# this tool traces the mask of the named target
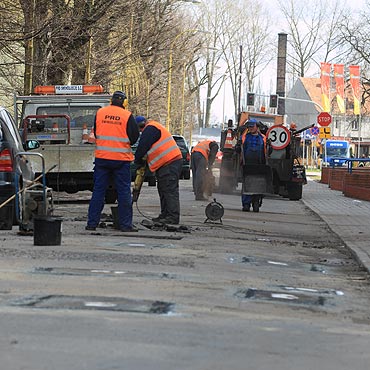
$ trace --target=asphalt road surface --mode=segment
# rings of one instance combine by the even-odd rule
[[[259,213],[241,211],[240,195],[213,194],[209,201],[194,201],[190,180],[181,180],[181,227],[174,229],[149,228],[140,223],[147,218],[159,216],[159,201],[155,187],[144,186],[134,213],[134,220],[140,229],[138,233],[121,233],[113,228],[110,204],[105,207],[101,227],[95,232],[85,231],[89,193],[74,195],[54,194],[55,208],[54,215],[62,217],[62,245],[36,246],[32,236],[19,236],[15,226],[12,231],[0,231],[0,368],[6,370],[96,370],[134,369],[139,370],[234,370],[266,369],[285,370],[310,369],[341,370],[369,368],[370,312],[370,295],[369,276],[355,261],[340,239],[330,231],[326,224],[300,201],[292,201],[276,196],[266,197]],[[205,208],[214,199],[222,205],[224,212],[221,220],[206,221]]]

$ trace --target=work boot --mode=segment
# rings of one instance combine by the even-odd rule
[[[163,222],[161,221],[165,219],[166,218],[160,215],[158,217],[154,218],[152,218],[152,221],[156,223],[157,222]]]
[[[160,223],[170,225],[175,225],[179,224],[179,221],[172,218],[163,218],[165,219],[161,219]]]
[[[96,227],[87,225],[85,228],[85,230],[90,231],[96,231]]]
[[[245,205],[244,207],[243,205],[242,211],[245,212],[249,212],[250,210],[250,205]]]
[[[132,225],[131,227],[127,228],[121,228],[120,231],[123,232],[138,232],[138,229],[134,226]]]
[[[196,195],[195,200],[198,200],[203,201],[208,200],[208,199],[201,195],[202,196],[197,196]]]

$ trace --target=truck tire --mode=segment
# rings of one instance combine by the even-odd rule
[[[291,183],[291,182],[287,184],[287,188],[289,200],[293,200],[294,201],[299,200],[302,198],[303,186],[301,183]]]

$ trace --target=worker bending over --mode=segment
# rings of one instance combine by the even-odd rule
[[[152,219],[155,222],[159,222],[165,224],[178,224],[180,220],[179,182],[182,166],[182,154],[171,134],[165,127],[158,122],[144,119],[146,120],[139,123],[144,126],[137,149],[135,153],[135,163],[138,167],[143,166],[144,162],[143,157],[147,154],[147,162],[149,169],[156,175],[158,194],[159,192],[161,212],[158,217]]]
[[[204,197],[205,185],[205,180],[207,168],[210,170],[215,160],[219,147],[215,141],[211,140],[205,140],[199,142],[192,150],[191,159],[192,177],[193,188],[195,195],[195,200],[208,200]]]

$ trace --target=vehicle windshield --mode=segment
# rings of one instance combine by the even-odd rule
[[[335,147],[337,148],[332,148],[328,147],[327,150],[326,155],[330,157],[335,157],[339,158],[340,157],[348,157],[348,149],[346,148],[341,148]]]
[[[39,115],[64,114],[68,114],[71,120],[70,124],[72,128],[83,128],[85,123],[88,127],[92,127],[94,123],[94,118],[97,110],[102,107],[98,106],[73,106],[69,107],[65,106],[53,107],[44,107],[38,107],[36,114]],[[52,127],[52,123],[57,122],[60,128],[66,123],[64,118],[51,118],[45,120],[45,127],[49,127],[48,123],[50,123],[50,128]]]

